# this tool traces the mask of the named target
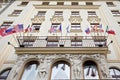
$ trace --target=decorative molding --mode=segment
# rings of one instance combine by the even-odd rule
[[[81,23],[82,19],[81,20],[81,16],[70,16],[69,21],[72,23]]]
[[[54,16],[49,20],[53,23],[61,23],[63,20],[63,16]]]
[[[71,29],[70,32],[78,33],[83,31],[80,29]]]
[[[104,54],[108,54],[108,51],[109,53],[107,46],[106,48],[104,47],[105,48],[100,47],[96,47],[92,48],[88,47],[90,48],[85,47],[87,48],[79,48],[65,47],[59,47],[57,48],[53,47],[55,48],[47,47],[49,48],[45,47],[46,48],[42,47],[40,48],[15,48],[16,50],[16,54],[41,54],[39,53],[47,54],[45,53],[50,54],[56,53],[57,54],[62,53],[60,54],[69,53],[73,54],[78,53],[80,54],[85,53],[92,54],[97,53]]]
[[[45,16],[33,16],[35,17],[31,19],[32,23],[43,23],[41,22],[45,21]]]
[[[99,16],[89,16],[87,20],[88,20],[89,23],[100,23],[101,19],[99,18],[97,17]]]
[[[59,6],[61,5],[57,6],[59,5],[32,5],[37,9],[99,9],[100,5],[94,5],[90,6],[86,5],[75,5],[77,6],[69,5],[65,5]]]

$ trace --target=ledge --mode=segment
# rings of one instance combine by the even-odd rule
[[[20,47],[18,48],[19,47],[15,48],[16,52],[16,54],[42,54],[40,53],[45,54],[54,54],[55,52],[55,54],[59,53],[57,54],[61,53],[65,54],[63,53],[69,53],[73,54],[77,53],[82,54],[84,53],[89,54],[99,53],[104,54],[108,54],[109,52],[107,47],[93,47],[95,48],[91,47],[93,48],[88,47],[90,48],[86,47],[83,48],[79,47],[73,47],[75,48],[71,47],[61,47],[56,48],[54,47],[55,48],[51,47],[53,48],[49,47],[33,48],[22,48]]]
[[[76,6],[72,5],[35,5],[33,6],[37,9],[97,9],[101,6],[99,5],[90,5],[92,6],[84,5],[74,5]]]

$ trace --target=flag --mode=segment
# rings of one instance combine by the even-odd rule
[[[55,30],[53,26],[51,26],[50,31],[50,33],[55,32]]]
[[[66,27],[66,32],[69,33],[70,31],[69,30],[69,26]]]
[[[90,33],[90,29],[88,28],[85,30],[86,34],[89,34]]]
[[[60,24],[58,31],[61,32],[62,30],[62,26]]]
[[[15,33],[14,30],[13,26],[8,27],[5,31],[5,34],[8,35],[14,33]]]
[[[19,24],[14,26],[15,32],[22,32],[23,30],[23,24]]]
[[[102,24],[101,25],[100,23],[99,28],[102,29]]]
[[[28,26],[25,30],[24,32],[28,32],[29,30],[30,25],[28,25]]]
[[[0,28],[0,34],[3,38],[5,35],[6,27],[2,28]]]
[[[112,34],[115,35],[115,31],[113,30],[108,30],[107,32],[108,34]]]

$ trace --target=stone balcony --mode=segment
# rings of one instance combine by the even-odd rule
[[[97,37],[96,36],[92,37],[84,36],[41,36],[43,37],[39,36],[20,36],[22,37],[17,37],[17,39],[19,43],[20,46],[15,48],[16,50],[16,54],[37,54],[44,53],[49,54],[53,53],[51,54],[62,53],[60,54],[65,53],[70,53],[75,54],[73,53],[77,54],[75,53],[79,54],[78,53],[84,54],[83,53],[89,54],[93,54],[98,53],[105,54],[109,53],[108,48],[106,45],[106,38],[105,36],[101,36]]]

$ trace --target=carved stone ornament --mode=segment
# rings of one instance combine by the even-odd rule
[[[54,16],[50,19],[52,23],[61,23],[63,21],[63,17],[61,16]]]
[[[89,16],[87,20],[88,20],[89,23],[100,23],[101,19],[99,18],[97,17],[99,16]]]
[[[69,21],[72,23],[81,23],[82,20],[80,16],[70,16]]]
[[[28,56],[28,54],[18,55],[18,58],[14,67],[13,67],[11,72],[10,75],[9,75],[7,80],[18,80],[18,76],[21,74],[18,74],[22,71],[21,70],[26,63],[34,59],[38,61],[39,63],[38,68],[37,79],[42,80],[48,80],[50,76],[51,72],[51,67],[55,62],[60,60],[64,60],[69,62],[71,66],[70,65],[71,69],[71,79],[75,79],[74,80],[78,79],[82,79],[84,78],[83,75],[84,77],[83,70],[84,72],[83,67],[84,60],[85,61],[90,60],[95,61],[95,62],[98,66],[98,71],[100,71],[99,74],[101,77],[101,79],[110,79],[109,70],[108,66],[107,68],[107,63],[105,55],[101,54],[90,54],[92,55],[86,54],[71,54],[67,53],[65,54],[41,54],[37,55],[39,54],[33,55],[29,54]]]
[[[35,17],[31,19],[32,23],[43,23],[41,22],[45,21],[45,16],[35,16]]]

